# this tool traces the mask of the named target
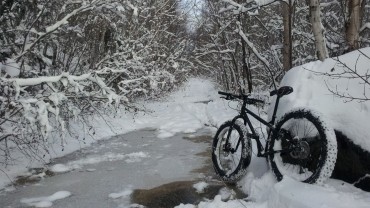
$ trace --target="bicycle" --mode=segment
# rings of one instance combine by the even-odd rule
[[[251,140],[255,139],[257,147],[257,157],[266,157],[270,167],[275,176],[278,181],[282,180],[283,176],[287,175],[296,180],[308,183],[322,183],[329,177],[330,177],[335,165],[337,154],[337,146],[335,134],[333,129],[328,127],[326,123],[322,120],[322,116],[314,111],[306,109],[295,109],[285,114],[279,121],[275,122],[280,99],[284,96],[293,92],[293,88],[288,86],[284,86],[271,92],[270,96],[277,96],[271,120],[268,122],[248,109],[246,105],[254,105],[265,102],[259,99],[251,98],[249,94],[240,93],[240,95],[219,91],[218,93],[224,97],[220,97],[229,100],[239,99],[243,101],[239,115],[230,120],[225,122],[219,127],[213,140],[212,149],[212,159],[214,168],[218,176],[224,181],[233,183],[240,179],[246,172],[251,160],[252,152]],[[268,127],[268,136],[264,147],[249,118],[248,115],[253,117],[264,125]]]

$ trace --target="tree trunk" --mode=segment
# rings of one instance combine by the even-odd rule
[[[241,36],[242,52],[242,70],[242,74],[245,82],[245,78],[247,80],[248,88],[248,92],[251,93],[253,89],[252,78],[252,76],[250,68],[248,66],[247,59],[247,55],[245,42],[243,38]],[[242,27],[243,29],[245,25],[243,21],[246,18],[241,18],[241,15],[239,15],[238,20],[242,23]]]
[[[349,17],[346,27],[346,38],[348,45],[349,52],[350,51],[354,50],[359,48],[359,30],[361,26],[361,20],[360,22],[361,16],[361,6],[362,0],[349,0],[348,5],[348,19]]]
[[[310,18],[315,41],[316,51],[318,58],[322,61],[327,58],[329,57],[326,45],[326,41],[324,35],[324,30],[323,26],[321,22],[320,11],[320,4],[319,0],[311,0],[309,1],[310,11]]]
[[[287,71],[292,68],[292,36],[291,34],[292,26],[291,1],[292,0],[289,0],[289,4],[285,3],[287,2],[282,2],[282,8],[283,24],[284,28],[283,35],[283,67],[285,71]]]

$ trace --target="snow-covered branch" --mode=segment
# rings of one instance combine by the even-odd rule
[[[253,43],[249,40],[242,30],[240,24],[238,24],[238,28],[235,32],[239,34],[247,44],[249,47],[257,57],[265,66],[266,68],[270,69],[270,65],[268,61],[261,55],[255,47]]]
[[[312,71],[315,75],[323,76],[326,80],[326,85],[329,92],[336,96],[345,100],[346,102],[351,101],[357,101],[361,102],[370,101],[370,68],[368,67],[370,64],[370,56],[368,48],[365,50],[360,49],[351,53],[351,60],[341,60],[338,56],[327,62],[333,63],[334,67],[326,72],[316,71]],[[345,83],[344,86],[336,85],[334,86],[330,83],[334,81],[337,83]],[[355,87],[353,88],[358,89],[360,88],[357,86],[362,86],[362,92],[355,91],[350,87]]]
[[[370,30],[370,22],[365,23],[360,29],[359,32],[362,32],[366,29]]]
[[[76,118],[86,126],[89,119],[85,116],[99,116],[111,113],[120,108],[127,110],[136,109],[132,101],[139,97],[153,98],[173,88],[176,83],[184,79],[192,69],[188,57],[189,53],[186,29],[186,16],[178,11],[179,2],[175,0],[157,1],[110,0],[36,1],[24,1],[16,0],[4,5],[4,13],[0,19],[0,27],[4,32],[0,36],[0,157],[3,150],[9,150],[4,144],[11,144],[12,148],[19,148],[27,155],[36,155],[41,144],[47,152],[51,136],[59,137],[63,146],[63,136],[71,132],[71,122]]]
[[[92,1],[91,3],[84,3],[78,8],[74,10],[66,15],[60,20],[51,25],[45,27],[45,32],[39,33],[41,32],[34,32],[40,36],[37,39],[30,43],[26,43],[27,39],[25,41],[25,46],[20,54],[15,57],[15,60],[19,61],[21,57],[22,57],[27,53],[40,41],[49,35],[57,30],[62,26],[68,24],[68,20],[78,14],[95,8],[104,4],[104,1],[98,1],[100,0],[96,1]],[[36,30],[33,27],[32,30]],[[62,7],[65,8],[65,6]]]
[[[280,0],[249,0],[244,4],[240,4],[232,0],[221,0],[224,2],[230,5],[228,6],[223,8],[218,12],[220,13],[229,11],[233,11],[234,14],[244,13],[245,12],[249,12],[253,10],[255,10],[262,7],[267,6],[278,1],[282,1]],[[246,7],[245,4],[249,5],[249,7]]]

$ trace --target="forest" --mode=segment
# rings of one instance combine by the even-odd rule
[[[231,91],[258,92],[273,88],[273,83],[279,82],[287,71],[294,67],[316,60],[323,60],[329,57],[334,58],[351,51],[370,46],[370,5],[368,0],[216,0],[191,1],[171,0],[1,0],[0,5],[0,154],[2,165],[8,165],[12,160],[12,150],[17,149],[27,156],[41,159],[39,148],[48,151],[48,144],[59,141],[61,149],[65,146],[64,137],[74,135],[70,130],[72,121],[83,123],[88,128],[93,128],[89,122],[88,116],[99,116],[103,114],[114,114],[119,108],[131,112],[143,110],[135,106],[135,100],[140,98],[155,99],[177,86],[189,77],[197,75],[212,78],[225,89]],[[361,79],[365,85],[370,86],[370,74],[358,74],[355,69],[349,69],[349,73],[342,75]],[[333,91],[336,96],[347,96],[351,99],[370,102],[365,92],[361,97],[352,97]]]

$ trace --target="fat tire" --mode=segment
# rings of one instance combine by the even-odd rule
[[[222,124],[218,129],[216,134],[213,139],[212,152],[212,160],[215,171],[218,176],[219,176],[221,180],[229,183],[233,183],[237,182],[240,178],[246,174],[247,168],[249,166],[251,159],[251,150],[252,152],[251,140],[248,138],[247,129],[242,122],[238,120],[233,123],[231,120]],[[232,173],[227,174],[219,164],[218,162],[220,159],[217,153],[218,144],[220,139],[222,139],[227,135],[227,131],[230,127],[234,129],[238,132],[241,142],[240,144],[242,153],[240,158],[239,163],[236,168]],[[223,133],[225,135],[219,135]]]
[[[319,155],[317,167],[315,171],[311,176],[304,180],[300,180],[303,182],[312,184],[314,183],[319,184],[323,184],[327,178],[329,178],[331,175],[335,165],[337,156],[337,143],[335,135],[333,128],[329,127],[327,123],[323,120],[323,116],[316,112],[311,110],[303,109],[297,109],[285,114],[277,123],[276,126],[276,130],[268,142],[267,146],[269,152],[273,151],[275,142],[279,137],[281,128],[285,123],[291,119],[300,119],[304,118],[311,122],[316,128],[319,134],[320,138],[321,146],[321,150]],[[279,169],[275,161],[278,157],[275,158],[275,154],[280,154],[276,153],[274,154],[269,154],[268,159],[270,167],[276,178],[279,181],[283,179],[283,175]]]

